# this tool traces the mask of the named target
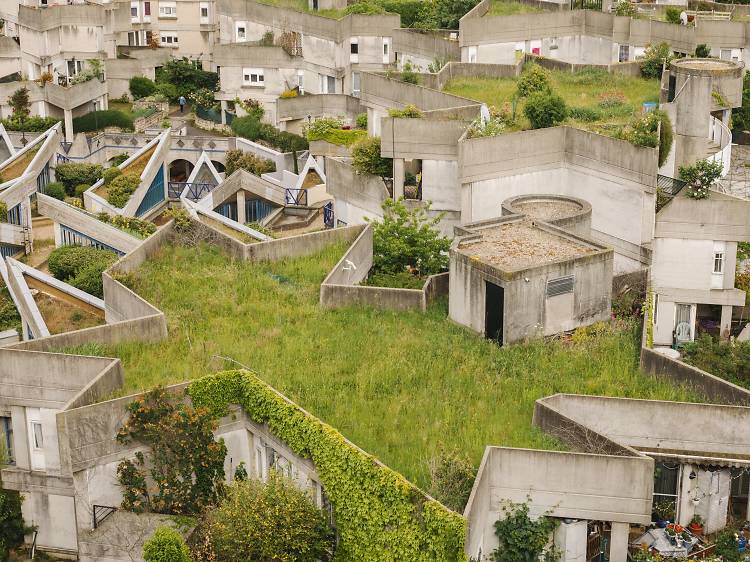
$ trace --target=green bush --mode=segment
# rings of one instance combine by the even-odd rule
[[[668,6],[665,12],[665,20],[670,23],[679,24],[681,23],[680,20],[681,9],[673,6]]]
[[[178,94],[187,97],[189,93],[202,89],[207,89],[211,91],[216,91],[218,84],[218,74],[214,72],[205,71],[195,66],[193,62],[184,57],[180,59],[171,59],[163,66],[157,69],[156,80],[157,85],[166,83],[174,85]]]
[[[601,112],[595,108],[583,107],[573,107],[569,109],[568,114],[570,118],[580,121],[585,122],[593,122],[599,120],[602,116]]]
[[[418,20],[414,26],[425,29],[444,29],[459,30],[459,19],[462,17],[478,4],[480,0],[432,0],[428,2],[424,2],[420,10]]]
[[[352,14],[373,15],[377,15],[385,13],[384,8],[378,5],[367,2],[359,2],[350,5],[343,11],[347,15]]]
[[[723,168],[721,162],[711,161],[702,158],[690,166],[679,166],[679,174],[680,178],[687,183],[686,187],[688,196],[694,199],[704,199],[709,197],[710,188],[717,179],[721,176]]]
[[[140,178],[133,174],[122,174],[113,179],[108,186],[107,195],[107,201],[112,205],[119,208],[123,208],[127,203],[130,197],[136,190],[140,184]]]
[[[421,110],[414,105],[410,104],[400,109],[390,109],[388,112],[389,116],[393,118],[422,118],[423,114]]]
[[[281,152],[285,152],[300,151],[308,149],[309,145],[306,139],[298,135],[284,131],[280,131],[269,124],[260,122],[255,116],[248,115],[248,116],[237,118],[232,121],[231,126],[232,130],[239,136],[252,141],[261,141],[270,145]]]
[[[9,293],[7,287],[2,287],[0,290],[0,332],[12,329],[19,331],[21,324],[21,318]],[[2,464],[2,448],[0,445],[0,467]],[[2,517],[0,514],[0,522],[2,522]],[[0,549],[0,560],[2,559]],[[0,513],[3,511],[0,506]],[[0,499],[0,504],[2,504],[2,499]]]
[[[662,70],[664,64],[668,65],[670,61],[674,58],[671,48],[667,42],[656,44],[648,45],[643,56],[640,60],[640,67],[642,75],[646,78],[658,79],[661,78]]]
[[[106,127],[118,127],[124,130],[133,130],[133,119],[122,111],[116,110],[98,110],[73,119],[73,128],[75,133],[82,132],[91,132],[104,129]]]
[[[549,538],[558,525],[557,519],[544,515],[533,520],[530,516],[528,503],[517,504],[505,501],[501,506],[503,513],[500,519],[495,522],[495,533],[498,539],[499,546],[492,552],[492,560],[499,562],[512,562],[546,560],[559,560],[560,554],[553,546],[549,546]]]
[[[48,258],[48,268],[54,277],[99,298],[103,297],[102,272],[115,262],[118,256],[113,252],[92,247],[76,246],[64,246],[54,249]]]
[[[292,560],[300,562],[328,561],[332,558],[335,536],[323,512],[314,505],[308,494],[301,490],[290,480],[272,470],[266,482],[254,478],[236,482],[227,489],[227,494],[217,507],[209,512],[207,525],[217,560]]]
[[[424,0],[377,0],[377,3],[390,13],[398,13],[401,17],[401,26],[408,28],[415,27],[419,22],[420,12],[424,5]]]
[[[356,117],[356,124],[357,128],[366,130],[368,126],[368,117],[366,112],[365,112],[358,114]]]
[[[420,77],[418,73],[418,69],[413,66],[408,60],[404,65],[402,70],[400,73],[400,80],[407,83],[416,85],[420,83]]]
[[[721,342],[704,333],[699,336],[694,342],[687,343],[683,348],[683,360],[688,363],[713,375],[730,381],[746,388],[750,388],[750,342]]]
[[[341,119],[330,117],[322,117],[310,122],[303,127],[303,132],[308,141],[315,140],[322,140],[331,130],[340,129],[343,127],[343,123]]]
[[[150,538],[143,544],[143,557],[146,562],[190,562],[190,552],[181,534],[171,527],[158,527]]]
[[[66,198],[66,192],[65,188],[61,182],[51,182],[44,187],[44,194],[59,200],[62,201]]]
[[[121,153],[111,158],[109,162],[111,167],[116,167],[118,166],[127,160],[130,156],[128,153]]]
[[[142,76],[133,76],[129,81],[129,90],[134,100],[140,99],[152,95],[156,90],[156,84],[149,78]]]
[[[631,4],[629,0],[618,0],[614,6],[614,11],[615,15],[620,16],[627,16],[631,17],[636,15],[636,11],[635,7]]]
[[[537,64],[529,64],[524,69],[520,77],[517,82],[516,91],[517,95],[522,98],[527,97],[534,93],[547,92],[550,88],[550,76],[548,71]]]
[[[0,223],[7,223],[8,221],[8,209],[7,205],[4,201],[0,201]]]
[[[393,288],[422,289],[425,283],[425,279],[415,275],[407,271],[395,273],[371,272],[368,276],[367,280],[360,284],[367,286]]]
[[[430,486],[427,492],[446,506],[459,513],[463,512],[470,495],[477,472],[475,467],[467,456],[457,450],[447,450],[442,448],[429,460],[428,465],[430,476]]]
[[[179,98],[176,86],[170,83],[160,83],[155,85],[155,93],[165,97],[167,101],[174,102]]]
[[[156,232],[156,225],[152,222],[134,217],[129,217],[122,215],[111,215],[105,212],[101,212],[97,214],[97,219],[122,230],[129,231],[139,237],[144,238]]]
[[[663,165],[671,149],[673,141],[673,131],[670,120],[667,114],[660,110],[655,110],[633,119],[622,131],[618,136],[628,141],[637,146],[651,147],[652,148],[659,147],[658,162],[659,166]],[[660,135],[657,138],[657,132],[661,123]]]
[[[28,530],[24,524],[21,510],[22,498],[18,491],[4,490],[0,486],[0,560],[7,560],[8,555],[10,550],[22,545],[24,541],[24,535]]]
[[[243,169],[255,175],[260,176],[265,173],[270,173],[275,171],[275,165],[273,161],[263,158],[251,153],[247,153],[238,149],[228,151],[226,155],[226,173],[227,177],[233,173],[238,169]]]
[[[362,174],[370,174],[385,177],[392,177],[393,171],[393,166],[392,159],[381,157],[381,141],[380,137],[365,137],[354,144],[351,151],[352,155],[352,164],[356,171]]]
[[[709,58],[711,55],[711,49],[709,45],[705,44],[697,44],[695,51],[695,58]]]
[[[45,117],[33,116],[22,119],[13,116],[6,119],[1,120],[7,131],[44,132],[61,121],[62,120],[52,117]]]
[[[116,178],[122,175],[122,170],[117,167],[112,167],[104,170],[102,176],[104,185],[109,185]]]
[[[448,251],[450,247],[450,239],[442,236],[437,227],[443,215],[429,218],[429,204],[413,209],[407,209],[402,200],[386,199],[383,203],[383,219],[373,222],[373,272],[396,274],[407,272],[424,277],[438,273],[446,269],[448,265]]]
[[[64,185],[65,191],[68,195],[74,195],[78,186],[84,184],[91,186],[103,177],[104,168],[100,164],[78,163],[63,163],[58,165],[55,171],[56,179]]]
[[[731,529],[725,529],[718,534],[715,540],[715,554],[721,556],[721,560],[725,562],[738,562],[743,559],[739,552],[738,547],[739,549],[738,541],[735,535],[735,531]]]
[[[550,127],[558,124],[565,120],[567,116],[567,108],[565,102],[560,96],[549,91],[532,93],[528,98],[524,107],[524,114],[530,121],[532,128],[536,129]]]

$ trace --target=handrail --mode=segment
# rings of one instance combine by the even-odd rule
[[[307,206],[308,202],[308,195],[306,189],[285,188],[285,203],[288,205]]]
[[[729,173],[731,165],[731,149],[732,137],[731,132],[721,119],[710,116],[710,140],[719,144],[719,150],[710,157],[709,160],[721,163],[722,167],[722,177]]]
[[[168,199],[179,199],[185,192],[185,197],[195,202],[196,202],[212,191],[216,186],[216,184],[205,182],[176,182],[170,181],[168,184]]]
[[[118,507],[98,505],[93,505],[93,528],[97,529],[100,524],[107,518],[117,511]]]

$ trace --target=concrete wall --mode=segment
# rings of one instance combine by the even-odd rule
[[[515,77],[519,76],[522,68],[522,62],[515,62],[507,64],[484,64],[478,63],[456,62],[450,61],[439,72],[430,74],[430,73],[421,74],[422,83],[425,87],[434,89],[441,90],[452,80],[458,78],[488,78]]]
[[[365,218],[382,218],[382,202],[390,196],[382,178],[374,176],[357,174],[349,162],[334,158],[327,158],[326,163],[326,184],[327,192],[335,198],[335,209],[337,220],[341,220],[350,225],[365,223]]]

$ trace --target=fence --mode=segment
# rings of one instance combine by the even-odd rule
[[[210,121],[217,124],[221,124],[222,121],[220,112],[219,112],[212,108],[204,108],[200,106],[195,106],[195,112],[197,117],[203,120]]]
[[[308,194],[306,189],[285,188],[285,204],[290,205],[307,206],[308,202]]]
[[[205,195],[210,192],[216,187],[215,184],[210,183],[184,182],[170,182],[168,184],[168,195],[169,199],[179,199],[184,191],[187,189],[186,197],[195,202],[201,199]]]

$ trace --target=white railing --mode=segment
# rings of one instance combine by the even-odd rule
[[[722,177],[729,173],[731,165],[731,153],[732,139],[731,132],[727,126],[720,120],[710,115],[710,137],[711,141],[719,145],[720,149],[708,160],[719,162],[722,164]]]

